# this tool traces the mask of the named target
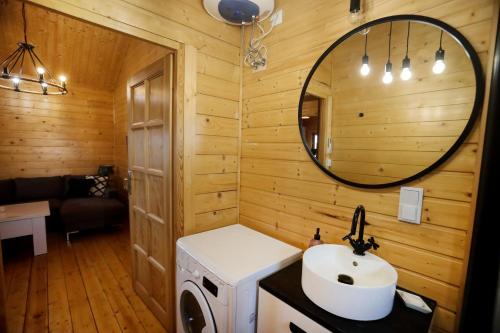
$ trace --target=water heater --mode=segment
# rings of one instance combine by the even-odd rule
[[[270,16],[274,9],[274,0],[203,0],[204,7],[209,14],[216,19],[226,23],[236,25],[251,24],[253,16],[258,17],[259,22]]]

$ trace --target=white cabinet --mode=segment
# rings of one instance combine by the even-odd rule
[[[259,287],[258,306],[258,312],[257,333],[282,333],[286,332],[295,333],[327,333],[331,332],[301,313],[263,289]]]

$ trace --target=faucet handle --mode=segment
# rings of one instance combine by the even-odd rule
[[[352,234],[350,233],[346,235],[341,239],[344,241],[349,239],[350,241],[351,239]]]
[[[368,239],[368,243],[371,245],[374,250],[377,250],[380,246],[380,245],[376,243],[374,238],[373,236]]]

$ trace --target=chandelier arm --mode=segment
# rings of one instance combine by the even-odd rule
[[[22,14],[24,38],[24,42],[19,42],[16,49],[0,63],[2,72],[1,77],[4,79],[16,79],[13,86],[0,83],[0,89],[2,89],[39,95],[66,95],[68,92],[66,86],[65,79],[59,82],[54,79],[34,50],[34,46],[28,43],[27,30],[26,7],[26,0],[22,0]],[[25,60],[33,65],[35,72],[38,72],[38,66],[44,67],[45,75],[39,73],[38,78],[32,77],[23,73]],[[24,86],[19,84],[20,81],[35,83],[41,83],[42,87],[42,91],[38,90],[34,90],[28,85]],[[28,56],[24,53],[28,53],[30,62],[27,60]],[[48,87],[54,88],[49,92]],[[18,73],[15,72],[18,66]]]
[[[28,52],[30,56],[31,60],[35,70],[35,72],[37,67],[36,63],[35,58],[34,58],[32,53],[30,48],[29,50],[28,48]]]
[[[21,48],[22,47],[18,47],[16,50],[11,53],[8,57],[4,59],[1,65],[4,67],[8,67],[13,57],[14,58],[18,51],[19,53]]]
[[[19,55],[22,51],[22,49],[20,48],[18,49],[17,49],[15,53],[13,55],[8,62],[5,67],[7,67],[9,69],[9,73],[10,72],[12,68],[11,65],[14,60],[15,62],[15,60]]]
[[[22,51],[20,52],[19,52],[14,62],[11,67],[10,72],[14,71],[17,64],[20,58],[24,52]]]
[[[20,66],[19,75],[22,76],[23,72],[23,67],[25,55],[25,52],[22,52],[22,54]]]
[[[36,59],[45,70],[46,71],[45,73],[49,80],[52,79],[52,76],[48,69],[37,55],[33,50],[29,50],[30,52]],[[37,66],[35,64],[35,71]]]

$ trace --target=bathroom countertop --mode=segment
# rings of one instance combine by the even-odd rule
[[[403,301],[396,295],[392,312],[386,317],[382,319],[374,321],[359,321],[342,318],[332,314],[322,309],[309,300],[303,291],[301,286],[302,260],[300,260],[260,281],[259,286],[271,294],[332,332],[339,333],[375,333],[380,332],[389,333],[393,332],[416,333],[428,332],[431,324],[435,308],[437,303],[434,300],[421,296],[433,312],[429,314],[424,314],[406,307]],[[398,287],[398,289],[406,289]]]

